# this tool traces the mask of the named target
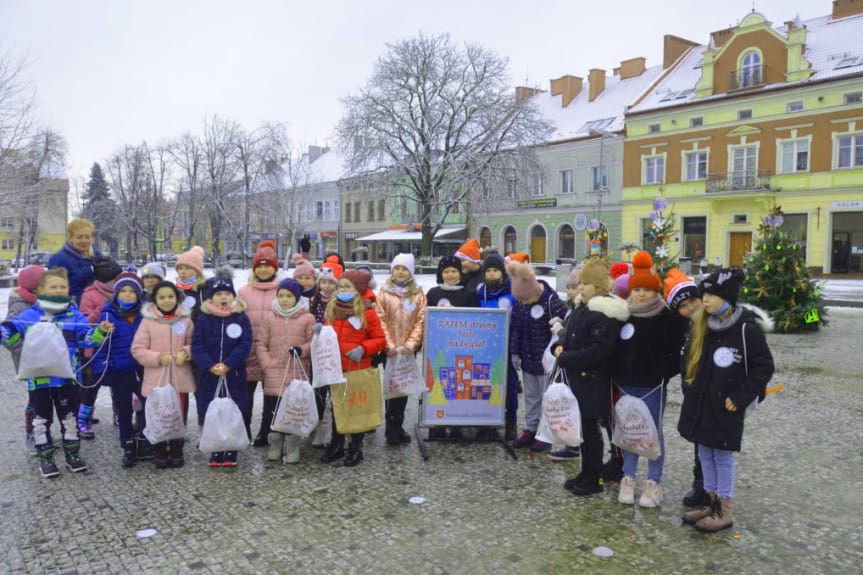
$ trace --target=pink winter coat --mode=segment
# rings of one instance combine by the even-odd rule
[[[191,343],[194,326],[191,320],[191,311],[180,305],[174,318],[165,318],[161,312],[153,303],[147,303],[142,310],[143,319],[137,331],[131,347],[132,356],[144,367],[142,387],[142,395],[146,397],[159,383],[164,370],[159,361],[162,355],[175,354],[181,350],[185,351],[189,359],[181,366],[174,365],[169,382],[181,393],[195,392],[195,382],[191,366]]]
[[[288,384],[292,379],[308,379],[310,372],[310,347],[315,321],[314,316],[306,309],[302,308],[291,318],[272,310],[259,328],[255,345],[260,363],[264,370],[264,394],[274,396],[280,395],[283,377]],[[304,378],[302,370],[292,361],[292,368],[285,379],[285,371],[288,361],[289,349],[296,346],[302,349],[300,360],[306,375]],[[272,307],[278,307],[277,302]]]
[[[248,284],[239,289],[238,295],[247,305],[246,314],[251,324],[254,342],[250,353],[246,361],[246,372],[247,381],[256,382],[264,379],[264,373],[256,352],[258,333],[263,322],[273,313],[271,307],[272,303],[276,298],[279,281],[260,282],[253,278]]]
[[[83,293],[79,307],[80,311],[87,316],[89,323],[99,323],[99,315],[102,309],[109,299],[113,298],[113,286],[96,280],[94,283],[86,287]]]
[[[415,354],[421,348],[424,331],[425,313],[427,302],[424,292],[420,291],[414,295],[413,301],[403,298],[387,290],[390,286],[388,279],[386,284],[379,291],[377,298],[377,309],[387,340],[386,351],[393,351],[399,347],[405,347]]]

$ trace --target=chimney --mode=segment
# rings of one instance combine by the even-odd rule
[[[583,88],[583,78],[570,75],[566,75],[559,78],[550,80],[551,93],[553,96],[562,95],[562,107],[567,107],[571,101],[577,97],[581,92]]]
[[[535,95],[542,91],[537,88],[533,88],[522,86],[518,86],[515,88],[516,98],[516,103],[521,104]]]
[[[594,101],[605,89],[606,72],[602,69],[590,69],[588,77],[589,85],[589,101]]]
[[[620,70],[620,79],[622,80],[639,76],[646,70],[646,59],[643,57],[637,57],[621,62]]]
[[[730,27],[725,29],[716,31],[711,33],[711,40],[713,41],[713,45],[715,49],[721,48],[731,37],[736,27]]]
[[[665,34],[663,44],[663,69],[667,69],[683,55],[688,50],[692,47],[699,46],[697,42],[690,41],[677,36]]]
[[[835,20],[863,13],[863,0],[833,0],[832,19]]]
[[[310,145],[308,153],[309,163],[313,163],[314,162],[329,151],[329,148],[320,146]]]

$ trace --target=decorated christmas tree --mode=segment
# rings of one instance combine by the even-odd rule
[[[780,229],[783,222],[782,207],[774,204],[759,226],[755,249],[746,258],[746,275],[740,300],[751,303],[769,312],[775,322],[777,331],[786,333],[818,329],[821,324],[827,325],[825,307],[819,284],[812,279],[805,264],[800,246],[785,232]]]
[[[651,224],[645,238],[644,250],[650,254],[653,260],[660,278],[664,280],[668,270],[676,266],[679,253],[677,246],[672,244],[676,235],[673,208],[669,209],[667,199],[658,196],[653,203],[654,210],[650,213]],[[664,213],[667,208],[669,213]]]

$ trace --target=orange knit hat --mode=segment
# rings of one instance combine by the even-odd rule
[[[481,253],[478,239],[472,238],[468,240],[455,252],[455,256],[463,260],[471,261],[471,262],[479,264],[481,261]]]
[[[630,290],[637,288],[647,288],[659,293],[661,292],[661,284],[659,276],[655,268],[654,263],[649,253],[645,251],[641,251],[636,253],[632,260],[633,269],[629,281],[629,286]]]

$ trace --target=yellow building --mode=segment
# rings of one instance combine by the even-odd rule
[[[803,246],[807,265],[818,273],[860,272],[863,255],[863,1],[835,0],[831,14],[806,21],[790,20],[777,26],[755,11],[745,16],[737,26],[712,33],[706,45],[694,45],[685,51],[644,97],[627,111],[626,124],[622,230],[623,240],[641,244],[655,197],[663,196],[672,204],[679,235],[680,256],[717,265],[743,265],[744,254],[751,249],[758,225],[772,203],[780,204],[785,214],[784,228]]]

